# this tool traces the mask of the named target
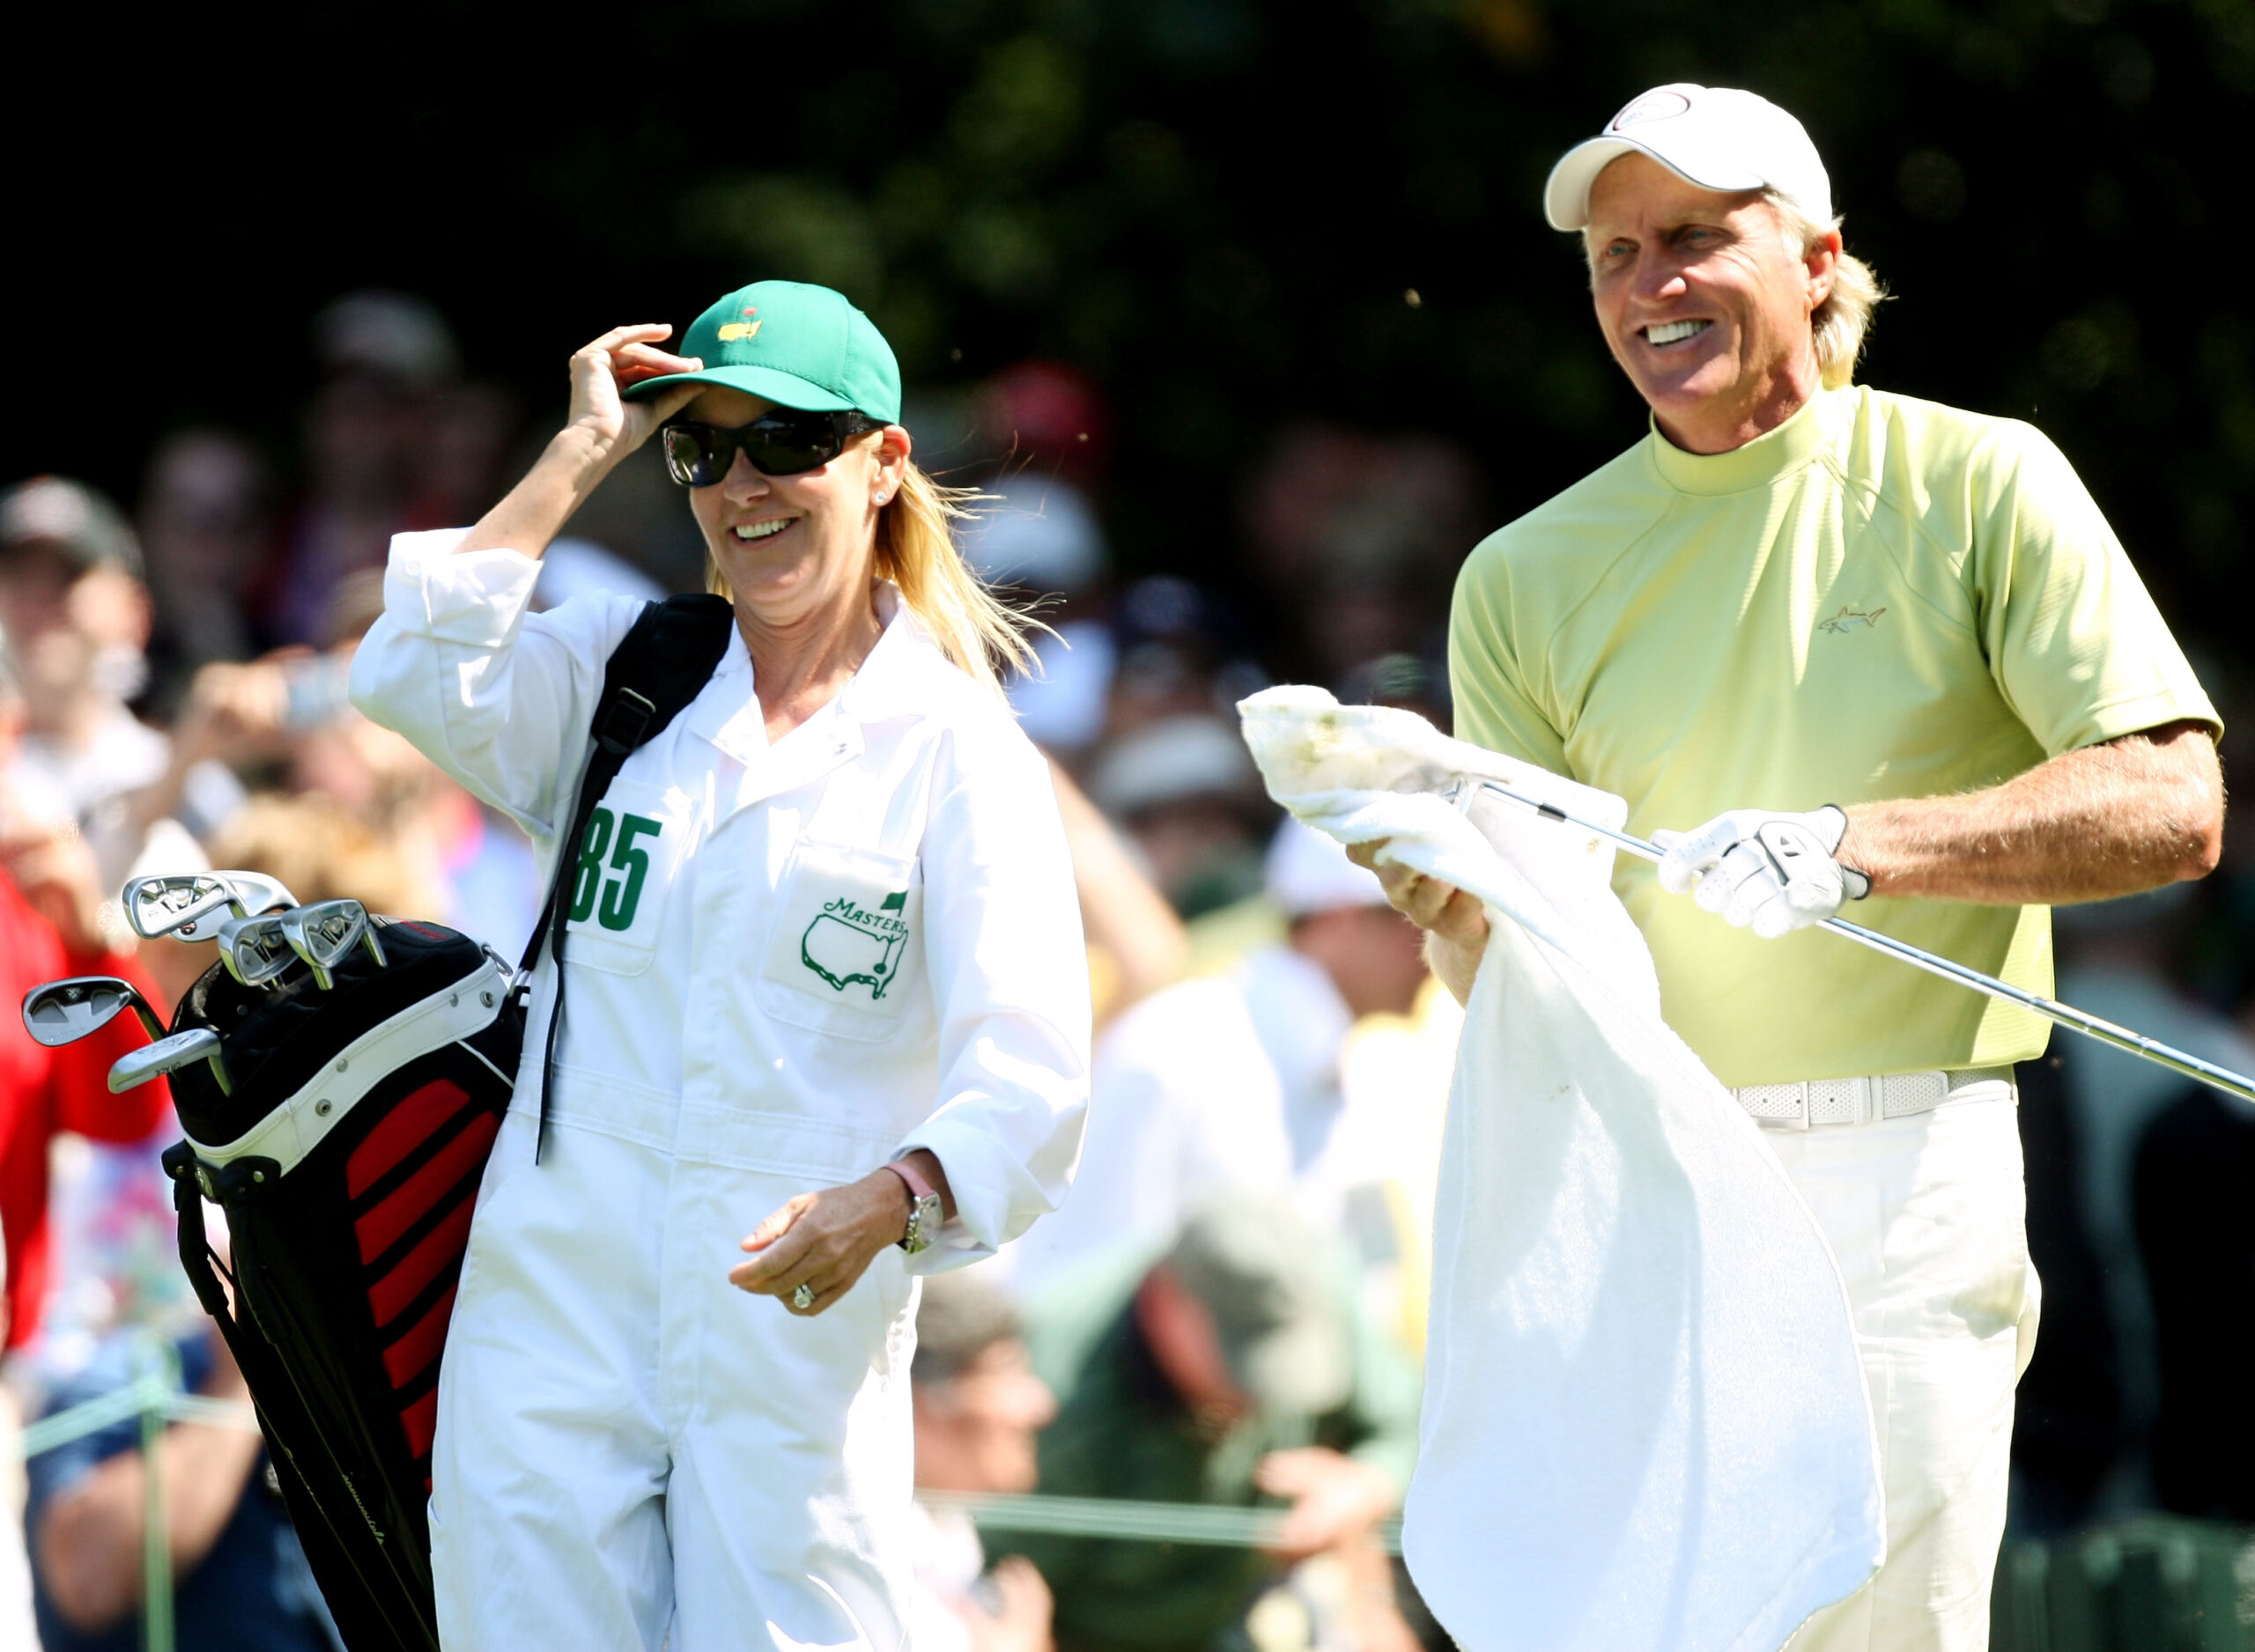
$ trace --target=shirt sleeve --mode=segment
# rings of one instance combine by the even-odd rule
[[[941,1160],[957,1208],[936,1244],[908,1260],[911,1272],[936,1272],[988,1256],[1062,1200],[1079,1153],[1088,1093],[1091,1006],[1084,947],[1068,853],[1046,763],[1013,725],[994,734],[956,732],[954,759],[943,768],[924,839],[926,951],[938,1021],[940,1086],[937,1107],[901,1142],[898,1153],[925,1147]]]
[[[2054,445],[2030,426],[2007,423],[1978,456],[1972,478],[1975,534],[1968,572],[1990,669],[2006,701],[2050,756],[2181,719],[2201,721],[2220,733],[2220,719],[2124,549],[2082,482]]]
[[[640,603],[600,593],[575,599],[542,615],[527,613],[540,563],[509,549],[455,553],[465,529],[396,535],[385,578],[385,610],[355,653],[351,676],[351,701],[369,719],[402,734],[468,790],[543,840],[562,829],[609,655],[630,629]]]
[[[1512,628],[1508,575],[1499,542],[1491,538],[1473,553],[1460,575],[1452,605],[1449,634],[1449,665],[1455,737],[1558,774],[1571,775],[1563,734],[1539,706],[1521,672],[1519,650],[1527,645]]]

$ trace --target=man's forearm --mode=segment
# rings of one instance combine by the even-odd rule
[[[2213,740],[2205,725],[2184,721],[2061,755],[1996,787],[1956,796],[1860,804],[1851,808],[1837,859],[1871,876],[1874,896],[2001,904],[2066,903],[2114,898],[2213,871],[2221,852],[2223,791]]]
[[[90,1634],[114,1626],[138,1606],[142,1596],[144,1476],[142,1455],[131,1450],[107,1460],[48,1508],[35,1538],[57,1611],[71,1626]],[[232,1517],[259,1456],[259,1435],[225,1424],[175,1423],[159,1442],[172,1565],[183,1575],[205,1559]]]

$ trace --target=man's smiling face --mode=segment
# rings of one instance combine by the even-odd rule
[[[1694,453],[1717,453],[1741,445],[1790,417],[1820,386],[1810,317],[1830,291],[1838,247],[1837,234],[1800,250],[1772,204],[1757,194],[1723,194],[1698,188],[1644,154],[1630,153],[1608,164],[1592,186],[1586,233],[1595,309],[1609,348],[1675,444]]]

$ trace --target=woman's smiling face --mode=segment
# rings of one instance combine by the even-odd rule
[[[850,439],[835,459],[813,469],[785,476],[765,476],[740,452],[725,477],[713,485],[688,489],[691,506],[711,555],[741,607],[768,628],[787,628],[866,600],[874,569],[876,524],[880,508],[898,490],[911,448],[906,431],[889,426]],[[764,398],[725,387],[707,386],[679,415],[684,419],[730,429],[749,424],[775,405]]]

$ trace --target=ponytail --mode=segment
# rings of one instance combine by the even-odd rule
[[[999,696],[1006,674],[1030,672],[1036,658],[1025,633],[1039,623],[998,597],[965,563],[956,545],[951,525],[972,517],[969,505],[982,496],[977,490],[940,485],[912,461],[894,498],[881,510],[876,531],[876,572],[897,585],[904,601],[950,662]]]

